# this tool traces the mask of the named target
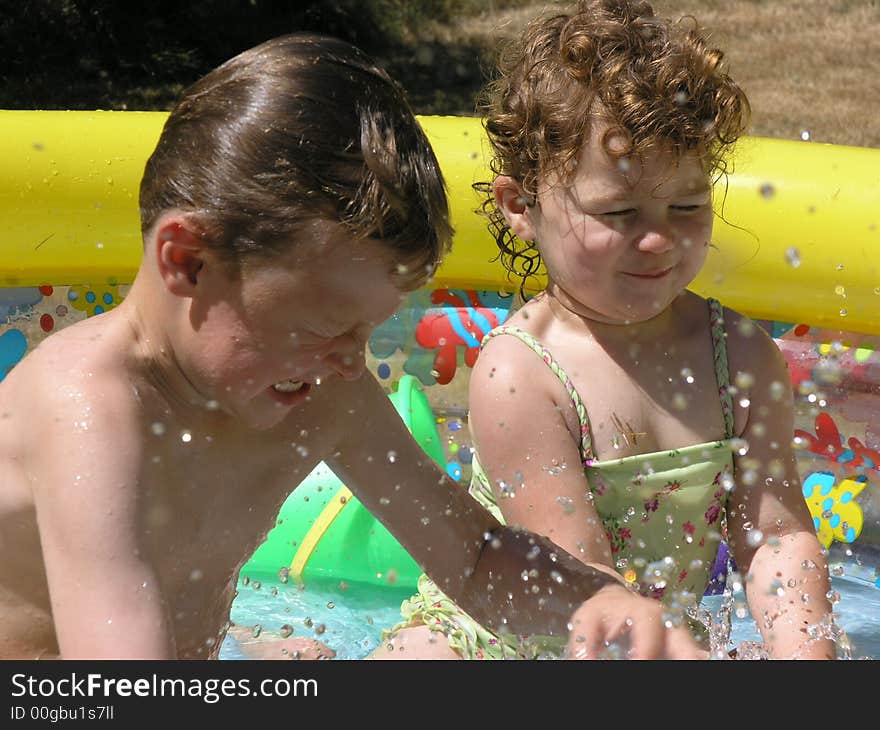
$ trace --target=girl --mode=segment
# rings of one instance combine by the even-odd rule
[[[649,4],[632,0],[592,0],[567,12],[533,21],[501,60],[499,79],[488,89],[485,124],[493,150],[494,174],[484,207],[507,269],[526,278],[546,267],[546,287],[486,338],[470,383],[470,425],[477,454],[471,492],[501,520],[547,536],[588,565],[615,575],[638,592],[664,601],[672,617],[683,614],[692,619],[708,582],[725,523],[736,562],[744,576],[748,601],[771,658],[832,658],[833,643],[811,637],[811,628],[827,619],[829,581],[826,562],[801,493],[792,447],[792,400],[785,362],[771,338],[741,315],[687,290],[706,259],[713,223],[712,183],[725,174],[724,156],[746,128],[750,108],[743,92],[720,68],[721,52],[709,48],[696,30],[656,18]],[[403,605],[404,622],[390,644],[411,649],[402,655],[492,658],[542,656],[548,642],[489,632],[466,616],[423,576],[419,594]],[[602,648],[591,626],[581,626],[576,656],[597,656]],[[694,632],[705,641],[705,629],[692,621]]]

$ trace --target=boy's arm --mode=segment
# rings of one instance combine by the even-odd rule
[[[750,335],[738,334],[730,353],[748,353],[737,365],[754,379],[752,385],[736,394],[735,401],[749,400],[747,420],[741,436],[748,445],[747,454],[735,454],[736,485],[728,500],[728,532],[734,559],[743,578],[750,610],[772,658],[834,659],[834,644],[828,639],[810,639],[810,628],[829,621],[832,608],[825,595],[831,590],[826,555],[814,531],[812,518],[802,494],[801,482],[792,445],[793,431],[793,407],[790,378],[784,358],[774,342],[757,326]]]
[[[495,630],[523,634],[570,635],[574,613],[579,635],[589,629],[588,646],[615,638],[618,632],[632,630],[637,655],[648,654],[663,641],[660,603],[633,594],[611,575],[581,562],[545,538],[516,528],[501,526],[468,492],[449,478],[417,445],[377,382],[369,374],[341,389],[345,424],[339,424],[343,435],[336,452],[325,459],[373,514],[382,521],[434,581],[473,618]],[[389,451],[396,452],[393,461],[387,457]]]
[[[124,403],[125,392],[114,396],[110,391],[93,398],[72,391],[69,396],[45,397],[50,403],[39,406],[45,424],[39,457],[29,465],[57,638],[62,658],[176,658],[173,638],[164,607],[159,581],[146,551],[138,538],[145,523],[143,496],[138,481],[140,467],[137,428],[120,412],[111,413],[106,403]]]

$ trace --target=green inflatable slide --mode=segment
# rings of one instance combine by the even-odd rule
[[[352,494],[336,475],[322,462],[292,492],[280,509],[275,527],[269,532],[266,539],[241,569],[240,576],[272,581],[284,576],[293,581],[356,584],[415,588],[421,569],[393,536]],[[405,374],[399,381],[397,390],[388,396],[416,440],[430,457],[441,466],[445,467],[445,456],[432,409],[416,378]]]

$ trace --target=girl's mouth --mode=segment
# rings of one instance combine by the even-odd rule
[[[661,279],[672,271],[673,267],[666,268],[647,272],[636,273],[630,272],[626,272],[628,276],[641,279]]]

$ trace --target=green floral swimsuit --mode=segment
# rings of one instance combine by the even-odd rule
[[[687,610],[697,605],[706,589],[720,543],[724,510],[733,474],[733,420],[722,307],[716,300],[708,299],[716,376],[725,426],[725,439],[669,451],[636,455],[614,460],[596,461],[593,456],[589,422],[583,402],[566,374],[542,345],[529,334],[512,326],[501,326],[484,336],[483,345],[492,337],[507,335],[517,337],[539,355],[566,387],[579,418],[581,431],[581,454],[594,505],[604,525],[618,572],[642,593]],[[402,603],[401,611],[404,621],[382,635],[386,641],[396,630],[423,624],[446,635],[451,647],[466,659],[534,658],[560,654],[566,641],[548,637],[520,637],[510,634],[496,635],[473,620],[437,588],[425,574],[418,581],[418,593]],[[491,485],[475,454],[470,493],[503,522]]]

